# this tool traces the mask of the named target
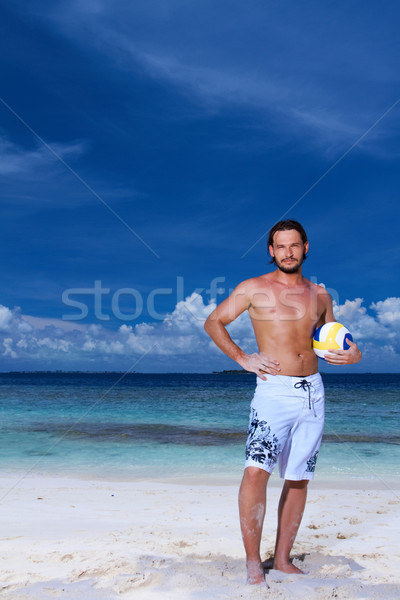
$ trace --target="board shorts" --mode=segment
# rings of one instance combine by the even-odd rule
[[[257,467],[271,473],[279,459],[279,472],[281,478],[297,481],[313,478],[324,427],[324,388],[320,373],[304,377],[298,377],[275,375],[267,375],[266,382],[258,377],[255,393],[250,406],[251,409],[247,442],[245,467]]]

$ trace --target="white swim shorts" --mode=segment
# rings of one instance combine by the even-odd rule
[[[246,458],[245,467],[251,466],[261,468],[271,474],[279,458],[279,470],[281,478],[297,481],[313,478],[324,427],[324,388],[320,374],[318,373],[305,377],[278,376],[267,375],[266,382],[257,376],[257,385],[251,405],[249,428],[246,449]]]

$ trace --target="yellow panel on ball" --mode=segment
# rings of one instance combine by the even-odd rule
[[[353,339],[348,329],[340,323],[334,322],[328,322],[317,329],[313,338],[313,349],[319,358],[324,359],[327,352],[334,349],[348,349],[349,347],[347,340],[353,340]]]

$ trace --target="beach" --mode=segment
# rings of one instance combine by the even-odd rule
[[[267,511],[261,548],[270,590],[246,586],[245,559],[239,527],[237,495],[243,470],[249,408],[256,377],[231,374],[131,374],[118,384],[118,374],[38,374],[0,374],[0,443],[1,595],[8,600],[65,598],[69,600],[157,599],[192,600],[259,598],[349,599],[378,598],[387,600],[400,597],[399,559],[400,519],[400,438],[398,428],[400,412],[400,375],[357,375],[326,376],[326,426],[314,480],[310,483],[308,501],[292,554],[295,563],[307,575],[286,575],[270,569],[275,540],[277,507],[282,482],[275,472],[268,485]]]
[[[326,483],[310,483],[308,501],[300,530],[292,552],[294,563],[308,573],[304,575],[288,575],[266,569],[270,590],[245,585],[245,566],[237,512],[237,482],[219,485],[215,478],[208,482],[171,482],[167,480],[117,481],[86,480],[61,477],[29,476],[19,480],[10,477],[1,479],[1,590],[3,598],[16,600],[60,598],[94,600],[120,598],[140,600],[153,599],[193,599],[288,598],[327,599],[400,598],[399,568],[400,550],[398,542],[400,531],[400,489],[375,480],[354,483],[336,482],[336,488]],[[280,482],[277,477],[269,486],[267,511],[262,546],[262,557],[268,564],[273,552]]]

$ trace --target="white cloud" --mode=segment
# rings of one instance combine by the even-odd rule
[[[52,318],[44,318],[36,317],[28,315],[21,315],[23,321],[21,322],[31,328],[27,331],[34,329],[40,330],[49,327],[53,326],[61,329],[65,331],[70,331],[77,330],[86,331],[87,326],[78,323],[73,321],[68,321],[60,319]]]
[[[37,177],[38,171],[42,172],[50,166],[58,162],[58,158],[47,148],[39,142],[36,148],[29,150],[23,148],[11,142],[4,137],[0,137],[0,176],[6,176],[10,175],[12,176],[24,174],[24,176]],[[85,151],[85,144],[81,142],[75,142],[68,144],[64,144],[53,142],[47,143],[59,157],[66,161],[72,160],[82,155]]]
[[[215,307],[215,302],[205,305],[201,296],[194,292],[183,301],[178,302],[173,312],[167,315],[160,324],[153,324],[141,323],[134,327],[122,325],[119,331],[121,339],[130,350],[137,353],[151,352],[155,354],[170,355],[192,354],[199,353],[200,355],[204,353],[204,344],[207,339],[203,326],[206,318]]]
[[[123,369],[128,362],[146,357],[146,370],[176,370],[177,366],[185,371],[196,371],[226,368],[226,358],[204,331],[204,321],[216,306],[215,302],[205,303],[201,295],[194,292],[179,303],[161,322],[139,323],[134,326],[123,324],[115,331],[98,324],[90,325],[22,315],[19,309],[12,309],[0,305],[0,340],[3,364],[13,364],[13,370],[28,360],[35,363],[35,369],[41,368],[51,360],[54,368],[68,369],[69,364],[80,365],[80,369],[84,370],[95,363],[98,371],[110,364]],[[350,329],[355,340],[364,353],[361,370],[398,370],[400,362],[400,298],[390,298],[370,304],[370,313],[360,297],[334,307],[336,318]],[[255,339],[249,315],[245,312],[227,327],[233,340],[248,353],[256,351]]]
[[[224,110],[227,105],[260,110],[261,116],[267,116],[269,130],[274,122],[279,130],[301,135],[303,145],[305,134],[319,147],[323,146],[330,153],[344,144],[350,144],[376,120],[380,111],[372,102],[365,102],[364,88],[371,80],[380,82],[384,71],[389,82],[398,82],[395,64],[390,68],[386,56],[366,55],[362,30],[356,34],[352,31],[352,52],[350,57],[347,44],[338,39],[334,14],[330,26],[324,30],[308,28],[310,20],[315,19],[315,12],[301,10],[294,19],[291,7],[289,19],[266,8],[248,10],[239,3],[234,7],[235,18],[220,7],[207,3],[201,9],[197,6],[189,7],[180,1],[173,3],[157,2],[156,7],[131,3],[111,3],[92,0],[88,3],[58,3],[45,9],[30,8],[33,13],[87,52],[95,52],[116,69],[135,72],[140,68],[154,79],[168,83],[208,111]],[[372,139],[378,143],[392,135],[391,129],[382,124],[379,134],[373,130],[368,137],[368,144],[360,147],[368,152]],[[311,50],[313,45],[326,50],[318,53]],[[295,52],[292,47],[294,38],[297,42]],[[208,18],[211,9],[214,18]],[[262,131],[262,118],[258,124]]]
[[[300,93],[295,81],[292,89],[288,89],[288,83],[271,74],[260,78],[259,73],[248,71],[243,72],[230,68],[219,68],[186,62],[181,58],[164,53],[158,54],[138,50],[138,45],[127,38],[107,32],[107,37],[114,40],[113,47],[118,49],[118,65],[125,64],[125,68],[132,68],[138,64],[154,79],[163,80],[180,89],[183,94],[190,95],[211,112],[223,110],[228,106],[239,106],[257,110],[273,117],[276,125],[293,133],[296,129],[302,136],[306,132],[314,137],[317,144],[329,142],[333,144],[354,141],[371,122],[366,121],[363,125],[359,122],[357,127],[354,114],[348,121],[343,115],[339,117],[334,111],[313,102],[319,95],[316,89],[311,91],[308,103],[304,101],[304,90]]]
[[[371,304],[370,308],[377,313],[377,316],[368,314],[367,309],[363,304],[363,299],[357,298],[353,301],[348,300],[342,305],[334,307],[335,315],[337,319],[349,328],[355,340],[370,342],[374,341],[382,344],[387,343],[391,344],[397,351],[400,351],[400,298],[387,298],[386,300]]]
[[[376,339],[381,339],[384,334],[384,331],[380,323],[372,316],[367,313],[366,307],[362,305],[364,299],[360,298],[356,298],[354,301],[346,300],[343,305],[334,305],[334,311],[336,319],[350,329],[354,339],[360,340],[373,338]]]
[[[0,332],[8,331],[12,321],[13,316],[12,313],[9,308],[8,308],[4,306],[0,305]]]
[[[383,325],[387,325],[396,328],[398,331],[400,327],[400,298],[396,297],[389,297],[383,301],[379,301],[371,304],[371,308],[377,312],[377,317],[379,322]]]
[[[17,358],[17,354],[12,348],[13,342],[12,338],[8,337],[3,340],[3,345],[4,349],[3,356],[9,356],[13,359]]]

